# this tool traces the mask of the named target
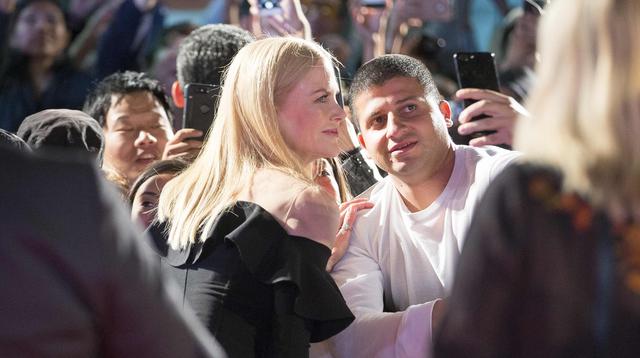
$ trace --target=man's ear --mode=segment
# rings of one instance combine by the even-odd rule
[[[446,126],[448,127],[452,127],[453,125],[452,115],[452,111],[450,106],[448,102],[442,99],[439,103],[439,109],[440,111],[443,115],[445,119]]]
[[[361,147],[366,149],[366,145],[365,142],[361,133],[359,133],[358,136],[358,140],[361,146]]]
[[[171,94],[174,104],[179,108],[184,108],[185,104],[184,92],[178,81],[177,80],[173,82],[171,89]]]

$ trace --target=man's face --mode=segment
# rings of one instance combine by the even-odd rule
[[[16,21],[11,40],[11,45],[20,51],[31,56],[41,56],[54,57],[58,56],[63,52],[67,45],[69,40],[69,33],[66,27],[64,16],[60,8],[48,1],[41,1],[30,4],[21,11]]]
[[[449,105],[444,101],[438,102],[425,99],[424,91],[419,82],[413,78],[395,77],[380,86],[374,86],[356,96],[354,103],[354,110],[361,129],[360,141],[373,158],[376,164],[391,175],[408,184],[432,178],[444,164],[451,147],[446,127],[452,125]]]
[[[145,91],[140,91],[122,95],[112,95],[111,104],[105,119],[104,134],[105,138],[104,165],[119,172],[131,182],[140,174],[145,167],[161,158],[166,143],[173,134],[168,118],[164,109],[152,93]]]

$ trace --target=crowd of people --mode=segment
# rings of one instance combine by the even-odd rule
[[[0,356],[317,357],[541,357],[591,356],[633,357],[640,353],[640,143],[640,47],[636,43],[640,5],[636,0],[387,0],[382,2],[314,0],[112,0],[106,1],[0,0],[0,228],[1,307]],[[453,52],[495,51],[502,89],[457,88],[452,71]],[[187,126],[196,86],[208,86],[216,92],[210,106],[195,109],[210,116],[211,127],[205,131]]]

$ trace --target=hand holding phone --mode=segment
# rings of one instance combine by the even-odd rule
[[[457,80],[460,88],[470,88],[487,89],[500,92],[499,82],[494,59],[495,54],[487,52],[460,52],[454,54],[454,61]],[[495,131],[480,131],[470,134],[471,138],[475,138],[495,133]],[[464,106],[466,108],[477,101],[469,99],[464,99]],[[489,117],[486,115],[479,115],[471,119],[474,121]]]
[[[206,134],[213,122],[217,107],[219,87],[214,85],[192,83],[185,85],[185,108],[183,116],[183,128],[190,128],[199,130],[204,134]],[[202,141],[204,136],[196,139]]]
[[[261,17],[266,16],[282,15],[282,9],[280,5],[280,0],[258,0],[259,13]]]

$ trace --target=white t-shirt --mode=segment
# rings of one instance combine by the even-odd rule
[[[431,312],[435,300],[447,296],[452,286],[456,264],[475,207],[491,180],[510,162],[520,154],[491,146],[480,148],[465,146],[455,146],[455,163],[450,179],[440,196],[427,208],[413,213],[408,210],[389,176],[371,190],[369,197],[374,204],[373,208],[363,212],[357,219],[351,235],[349,249],[332,273],[356,319],[352,325],[331,340],[330,344],[334,357],[421,357],[430,356],[431,346]]]

